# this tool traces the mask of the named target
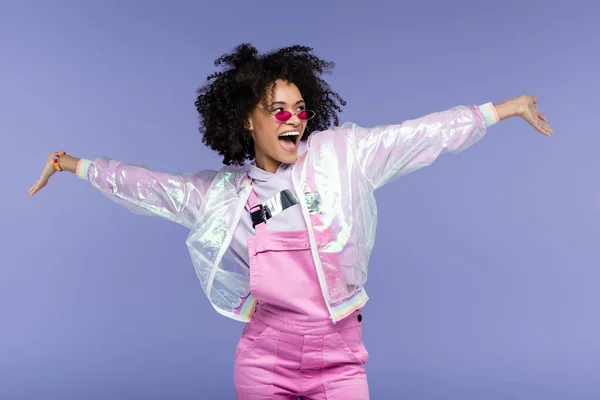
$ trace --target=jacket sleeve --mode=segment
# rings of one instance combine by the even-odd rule
[[[429,114],[423,117],[407,121],[394,125],[380,126],[368,129],[353,125],[349,137],[355,150],[355,161],[359,166],[368,182],[376,189],[404,175],[408,174],[431,164],[443,153],[456,153],[466,149],[481,139],[486,132],[487,128],[495,124],[499,121],[497,113],[492,103],[488,103],[480,106],[459,106],[443,111]]]
[[[78,163],[77,170],[77,176],[88,181],[95,187],[112,200],[123,205],[131,211],[138,214],[162,217],[191,229],[194,224],[203,199],[213,179],[216,175],[216,171],[205,170],[190,174],[171,174],[156,172],[140,166],[127,164],[107,158],[98,158],[94,160],[81,159]]]

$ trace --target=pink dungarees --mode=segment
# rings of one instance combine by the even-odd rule
[[[359,310],[335,324],[330,321],[315,269],[307,230],[287,232],[269,232],[264,222],[255,226],[256,235],[247,239],[250,258],[250,291],[258,302],[252,319],[245,327],[237,348],[234,370],[234,379],[238,400],[288,399],[339,400],[369,400],[368,383],[364,368],[369,356],[362,342],[362,316]],[[320,234],[315,231],[317,245],[329,239],[330,233]],[[259,203],[253,190],[248,200],[252,211]]]

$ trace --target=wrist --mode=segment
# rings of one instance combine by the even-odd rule
[[[63,156],[59,158],[59,164],[62,170],[65,171],[73,173],[76,173],[77,167],[78,161],[79,163],[79,158],[74,157],[67,155],[63,155]]]
[[[76,172],[77,166],[79,159],[71,156],[67,154],[64,154],[59,157],[57,161],[59,166],[61,170],[74,173]],[[53,152],[48,156],[47,161],[49,163],[54,163],[54,158],[58,152]]]
[[[518,98],[513,98],[493,106],[495,106],[500,121],[504,120],[508,118],[519,116],[521,115],[523,111],[522,107],[521,102],[518,101]]]

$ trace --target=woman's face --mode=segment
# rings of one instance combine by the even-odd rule
[[[263,170],[274,173],[277,169],[280,163],[290,164],[296,161],[298,145],[306,127],[307,122],[300,119],[296,114],[305,110],[305,104],[298,88],[294,84],[278,79],[274,84],[274,92],[270,86],[267,90],[267,103],[271,107],[266,110],[262,104],[258,104],[249,116],[250,130],[254,141],[256,165]],[[282,122],[275,118],[275,113],[288,110],[293,115],[287,120]]]

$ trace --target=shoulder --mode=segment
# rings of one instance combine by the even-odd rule
[[[249,167],[248,165],[236,166],[228,166],[226,165],[215,171],[201,171],[211,177],[211,188],[217,187],[221,190],[230,191],[238,191],[245,185],[248,180],[248,171]]]
[[[333,126],[325,130],[312,132],[307,141],[306,148],[310,150],[319,150],[324,146],[331,147],[332,145],[336,146],[345,146],[351,137],[354,130],[360,127],[352,122],[346,122],[339,126]]]

